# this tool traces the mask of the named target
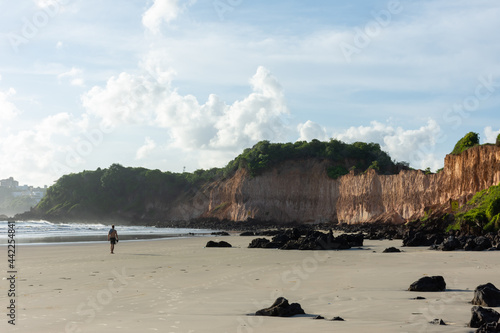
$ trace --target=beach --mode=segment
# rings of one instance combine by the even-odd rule
[[[201,237],[140,241],[121,241],[116,246],[114,255],[110,254],[108,242],[69,244],[19,246],[16,253],[15,306],[15,326],[8,323],[9,317],[4,314],[0,326],[0,332],[284,332],[474,332],[466,326],[471,317],[473,291],[478,285],[490,282],[500,287],[500,252],[441,252],[420,248],[402,248],[403,253],[381,253],[386,247],[401,247],[401,240],[365,240],[364,247],[341,251],[291,251],[246,248],[254,237],[234,236],[224,237]],[[252,315],[258,310],[270,306],[278,296],[301,305],[306,314],[289,318],[262,317]],[[411,283],[426,275],[442,275],[447,284],[446,292],[407,292]],[[232,244],[233,248],[204,248],[208,240],[223,240]],[[0,303],[6,314],[11,298],[3,291],[0,296]],[[2,281],[5,287],[9,287],[7,262],[5,258]],[[444,326],[429,324],[434,319],[441,319],[449,325]],[[346,321],[330,321],[337,315]],[[324,320],[312,320],[319,315],[324,316]],[[425,300],[414,300],[419,295]]]

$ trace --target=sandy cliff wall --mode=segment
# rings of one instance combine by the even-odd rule
[[[289,161],[257,177],[250,177],[245,170],[240,170],[231,179],[210,184],[187,200],[173,209],[170,215],[185,219],[201,216],[223,218],[240,221],[252,218],[264,220],[310,222],[338,221],[350,223],[381,221],[400,223],[405,220],[421,217],[431,209],[451,210],[451,202],[456,201],[462,204],[472,197],[476,192],[500,183],[500,148],[493,146],[479,146],[470,149],[459,155],[446,155],[444,170],[437,174],[426,175],[421,171],[411,170],[402,172],[397,175],[379,175],[373,170],[360,175],[350,174],[335,180],[330,179],[325,172],[329,162],[316,160],[298,161]]]

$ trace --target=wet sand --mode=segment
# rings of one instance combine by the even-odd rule
[[[109,243],[19,246],[16,255],[16,326],[8,325],[9,318],[4,314],[0,324],[0,332],[288,332],[473,332],[466,325],[470,318],[471,300],[476,286],[488,282],[500,286],[500,252],[438,252],[420,248],[403,248],[404,253],[381,253],[389,246],[400,247],[401,241],[365,241],[364,248],[341,251],[286,251],[246,248],[254,237],[229,236],[126,242],[117,243],[114,255],[109,254]],[[251,315],[261,308],[269,307],[280,295],[300,304],[307,314],[290,318],[259,317]],[[447,284],[447,292],[419,293],[405,291],[409,285],[424,275],[443,275]],[[204,248],[207,240],[224,240],[232,244],[234,248]],[[0,295],[0,304],[5,314],[11,298],[4,291]],[[5,259],[3,273],[3,289],[8,288],[7,259]],[[438,326],[428,323],[435,318],[444,320],[448,326]],[[336,316],[342,317],[345,321],[329,321]],[[323,316],[327,320],[312,320],[317,315]],[[426,300],[412,300],[421,295]]]

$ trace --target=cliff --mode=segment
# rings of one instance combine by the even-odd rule
[[[207,184],[195,194],[177,201],[165,214],[166,219],[176,220],[203,217],[211,217],[236,221],[244,221],[249,218],[282,222],[318,222],[337,221],[349,223],[380,222],[399,223],[424,216],[432,211],[452,212],[454,208],[465,203],[477,192],[500,183],[500,148],[492,145],[485,145],[471,148],[458,155],[446,155],[444,169],[437,174],[425,174],[419,170],[405,170],[396,175],[379,175],[372,169],[365,173],[356,175],[352,172],[335,180],[328,178],[326,171],[331,162],[317,159],[286,161],[255,177],[251,177],[245,169],[239,169],[234,176],[228,179]]]

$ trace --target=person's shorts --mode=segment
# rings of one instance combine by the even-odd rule
[[[110,239],[110,243],[112,244],[116,244],[116,238],[112,237]]]

